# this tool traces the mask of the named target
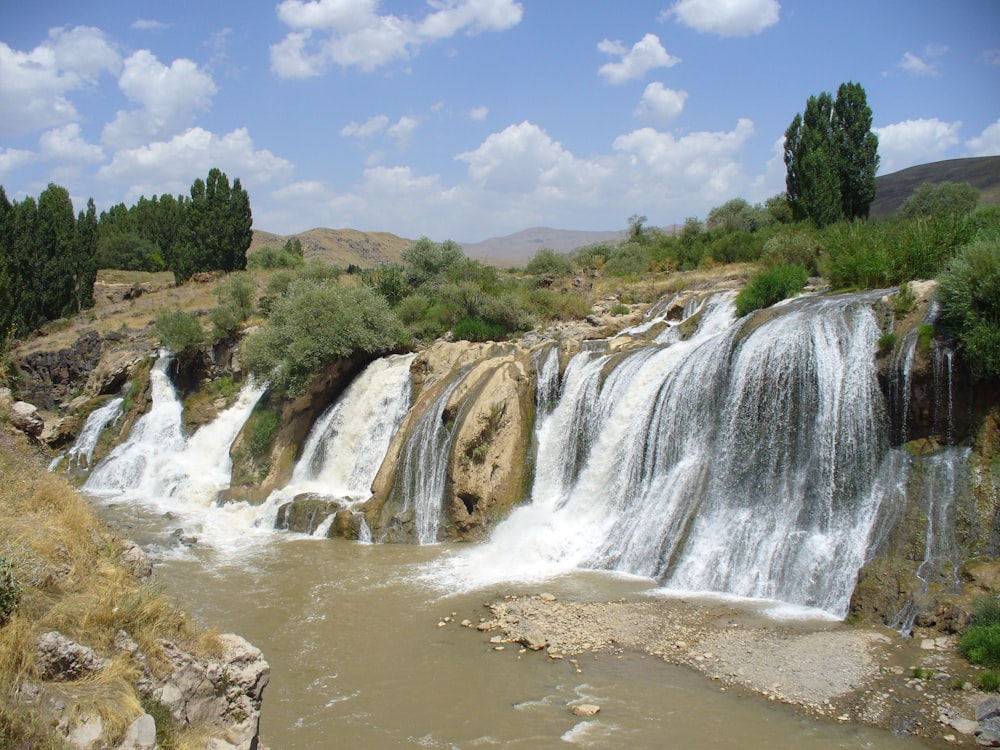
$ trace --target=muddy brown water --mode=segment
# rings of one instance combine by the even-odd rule
[[[272,534],[236,552],[173,545],[168,521],[118,506],[102,511],[152,552],[158,579],[188,612],[205,624],[242,635],[262,649],[273,670],[264,697],[261,738],[273,750],[428,748],[595,748],[739,748],[743,750],[827,750],[831,748],[870,748],[874,750],[915,750],[928,747],[920,741],[869,728],[813,720],[754,695],[728,693],[698,674],[637,655],[588,655],[580,657],[580,674],[569,660],[549,660],[544,653],[519,653],[516,644],[496,652],[488,634],[459,626],[458,621],[487,616],[484,603],[506,595],[549,591],[564,599],[611,600],[646,590],[649,583],[586,572],[534,586],[449,594],[421,580],[427,565],[456,551],[454,546],[373,545]],[[578,703],[598,704],[602,710],[593,718],[577,718],[569,708]],[[455,612],[456,622],[438,628],[439,620]]]

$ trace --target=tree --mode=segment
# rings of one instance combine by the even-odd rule
[[[788,201],[796,220],[810,219],[821,228],[842,219],[866,218],[875,193],[875,175],[879,161],[877,153],[878,138],[871,130],[872,114],[867,104],[864,88],[851,82],[839,86],[836,102],[828,92],[808,98],[804,114],[796,114],[785,134],[784,155]]]
[[[928,217],[949,216],[968,213],[975,209],[979,199],[979,191],[969,183],[960,183],[945,182],[941,183],[923,183],[903,202],[898,212],[900,218],[909,219]]]

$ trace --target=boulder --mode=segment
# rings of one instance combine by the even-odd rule
[[[130,540],[122,540],[120,558],[136,577],[141,580],[149,579],[152,575],[153,571],[153,566],[151,561],[139,545]]]
[[[42,433],[45,427],[44,421],[38,412],[38,408],[29,403],[22,401],[15,401],[11,408],[11,422],[14,427],[33,437],[39,437]]]
[[[157,747],[156,736],[156,726],[154,718],[148,714],[144,713],[134,720],[127,730],[124,738],[116,750],[153,750]]]
[[[70,640],[57,631],[50,631],[40,636],[36,645],[36,663],[40,678],[47,680],[67,681],[80,679],[103,669],[108,663],[96,655],[92,649]]]

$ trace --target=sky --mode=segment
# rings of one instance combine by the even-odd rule
[[[682,222],[736,197],[757,203],[784,190],[783,133],[808,98],[852,80],[864,87],[880,141],[881,175],[941,159],[1000,154],[1000,2],[996,0],[311,0],[176,0],[170,1],[45,0],[0,3],[0,182],[11,201],[39,195],[51,181],[68,189],[78,210],[94,197],[99,210],[153,195],[188,193],[192,182],[217,166],[249,192],[256,228],[286,235],[323,227],[392,232],[403,237],[475,242],[537,226],[599,231],[624,229],[635,214],[660,227]]]

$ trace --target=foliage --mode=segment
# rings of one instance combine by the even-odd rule
[[[757,309],[769,306],[777,302],[799,293],[808,280],[808,274],[802,266],[795,264],[785,264],[762,270],[752,277],[749,282],[738,294],[736,300],[737,315],[742,316]]]
[[[942,183],[925,183],[919,186],[903,203],[897,213],[898,218],[911,219],[921,217],[934,217],[968,213],[975,209],[979,199],[979,191],[969,183],[958,183],[944,182]]]
[[[870,205],[875,196],[875,176],[879,164],[877,136],[871,131],[872,113],[867,104],[865,91],[860,85],[849,81],[838,88],[836,101],[828,91],[808,98],[804,114],[796,114],[785,134],[784,155],[788,203],[796,220],[810,219],[820,228],[842,219],[867,218]]]
[[[574,264],[580,268],[602,268],[614,251],[614,245],[605,242],[601,242],[586,246],[577,250],[573,255]]]
[[[361,278],[364,283],[382,296],[392,307],[396,307],[407,295],[409,290],[405,280],[403,267],[397,264],[384,264],[370,269],[366,269],[361,272]]]
[[[249,448],[251,455],[258,458],[269,453],[280,428],[280,419],[278,413],[267,409],[263,409],[254,414],[250,427]]]
[[[232,336],[246,320],[252,316],[255,310],[256,285],[251,277],[245,273],[236,273],[228,276],[216,286],[216,294],[219,305],[208,314],[213,326],[213,336],[218,339]]]
[[[525,266],[525,272],[533,276],[550,275],[561,276],[570,274],[573,269],[573,261],[569,256],[556,252],[549,248],[541,248]]]
[[[401,255],[405,265],[407,282],[412,288],[416,289],[438,277],[443,277],[468,262],[460,246],[453,242],[435,243],[423,236],[414,244],[404,250]]]
[[[1000,667],[1000,622],[983,625],[972,625],[963,632],[958,644],[958,651],[972,663],[992,667]]]
[[[384,299],[364,285],[346,286],[334,282],[320,283],[307,279],[292,281],[285,295],[275,300],[267,324],[248,337],[244,345],[244,359],[251,372],[263,380],[270,380],[272,389],[279,395],[296,396],[303,392],[312,376],[322,368],[336,360],[362,353],[372,355],[384,354],[397,346],[403,333],[401,324]]]
[[[12,562],[5,557],[0,556],[0,628],[13,616],[17,608],[21,597],[21,588],[14,574],[14,568]]]
[[[974,375],[984,377],[1000,375],[1000,239],[979,239],[964,247],[950,262],[940,276],[937,294],[941,308],[940,323],[951,330],[958,341],[964,357]]]
[[[767,266],[786,264],[797,264],[803,266],[811,276],[819,273],[819,260],[821,245],[819,235],[809,223],[801,223],[782,228],[767,240],[762,248],[762,261]]]
[[[718,207],[713,208],[709,213],[705,223],[706,230],[721,229],[727,232],[735,232],[739,231],[752,233],[757,231],[775,220],[764,206],[758,205],[752,205],[742,198],[735,198]]]
[[[994,670],[985,670],[978,675],[977,682],[979,689],[985,692],[1000,692],[1000,676]]]
[[[628,242],[620,245],[611,253],[604,267],[607,274],[619,277],[639,277],[650,269],[650,258],[644,247],[634,242]]]
[[[269,270],[281,268],[296,268],[302,266],[304,254],[301,242],[298,238],[293,238],[286,241],[285,245],[279,249],[268,246],[262,248],[247,256],[247,269],[262,269]]]
[[[159,272],[165,270],[166,266],[159,247],[152,241],[133,233],[117,233],[99,238],[96,260],[98,268],[138,271]]]
[[[180,354],[193,351],[205,343],[205,333],[200,322],[196,316],[180,310],[174,311],[163,311],[156,317],[155,328],[158,336],[165,347],[176,354]]]
[[[93,200],[88,201],[87,208],[75,217],[67,189],[50,183],[37,200],[29,196],[20,202],[10,203],[0,185],[0,332],[13,331],[16,336],[21,336],[49,321],[72,315],[94,305],[93,286],[96,278],[97,216]]]

